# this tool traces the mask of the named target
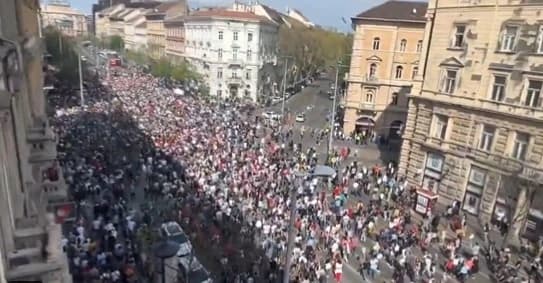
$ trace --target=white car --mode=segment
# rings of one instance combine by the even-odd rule
[[[213,283],[209,273],[201,264],[196,257],[184,257],[179,259],[179,271],[184,279],[188,273],[189,277],[189,283]]]
[[[301,114],[296,115],[295,120],[297,122],[305,122],[305,114],[301,113]]]
[[[272,104],[276,104],[277,103],[282,102],[283,98],[282,100],[282,97],[276,96],[274,97],[272,97]]]
[[[266,111],[268,112],[264,112],[262,115],[265,119],[276,120],[280,119],[280,114],[276,113],[272,111]]]
[[[174,221],[170,221],[162,224],[160,230],[161,235],[166,238],[179,244],[179,248],[177,256],[182,257],[192,254],[192,246],[187,236],[181,227],[178,223]]]

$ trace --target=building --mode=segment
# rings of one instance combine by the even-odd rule
[[[1,0],[0,5],[0,17],[2,21],[0,28],[0,72],[4,75],[0,77],[0,185],[0,239],[0,282],[71,282],[67,260],[61,248],[62,230],[60,224],[55,223],[57,212],[51,202],[66,200],[67,188],[63,180],[62,173],[56,162],[56,138],[48,123],[45,110],[45,97],[43,91],[43,55],[38,18],[40,6],[38,1]]]
[[[265,71],[267,66],[275,64],[277,59],[278,26],[264,17],[248,12],[240,12],[218,9],[213,9],[202,11],[198,11],[185,18],[185,51],[186,57],[208,81],[211,95],[234,98],[245,98],[257,101],[258,96],[263,93],[263,85],[270,81],[269,72]]]
[[[145,21],[144,21],[136,25],[135,24],[134,35],[134,50],[146,50],[147,48],[147,25]]]
[[[512,221],[512,236],[522,235],[537,240],[543,232],[543,202],[541,188],[543,181],[543,112],[542,108],[543,66],[543,27],[540,14],[543,4],[537,1],[482,0],[478,1],[430,0],[428,7],[427,22],[423,50],[419,66],[420,72],[410,98],[408,119],[404,133],[399,172],[406,175],[410,183],[439,196],[438,203],[449,204],[455,200],[460,201],[462,210],[485,222],[500,217]]]
[[[109,16],[109,35],[112,36],[119,36],[124,38],[125,32],[125,18],[129,16],[136,10],[136,14],[138,12],[137,9],[127,8],[125,6],[125,8],[114,13]]]
[[[287,9],[287,16],[301,23],[306,27],[313,27],[316,25],[312,22],[298,10],[294,9]]]
[[[58,29],[66,36],[79,36],[87,34],[87,19],[84,14],[70,7],[70,5],[65,1],[60,1],[50,1],[46,4],[42,5],[41,10],[42,25],[45,27],[52,26]]]
[[[98,12],[110,7],[113,6],[120,4],[126,4],[132,2],[129,0],[99,0],[97,4],[93,4],[92,7],[92,30],[96,36],[96,31],[97,29],[96,24],[98,16],[97,17]]]
[[[169,19],[169,18],[188,15],[188,6],[185,0],[177,0],[179,1],[165,2],[159,5],[154,9],[146,14],[147,42],[147,47],[150,55],[155,58],[160,58],[165,56],[166,40],[166,30],[164,25],[164,21]]]
[[[344,125],[344,134],[362,133],[368,136],[379,136],[398,140],[407,116],[408,95],[411,91],[414,76],[418,73],[420,55],[422,50],[426,20],[425,17],[427,4],[423,2],[399,1],[388,1],[351,18],[355,29],[352,54],[346,95],[343,102],[345,106]]]
[[[143,38],[138,38],[138,32],[139,30],[141,35],[141,29],[138,30],[138,26],[142,25],[145,27],[145,15],[148,10],[144,9],[138,9],[137,11],[128,16],[125,21],[124,36],[125,48],[129,50],[136,50],[142,48],[146,48],[146,35],[145,28],[143,33]]]
[[[112,6],[98,12],[95,19],[96,37],[104,39],[112,35],[111,28],[111,23],[110,18],[114,15],[121,12],[125,9],[125,4],[120,4],[118,5]]]
[[[166,42],[165,53],[168,57],[178,61],[182,59],[184,55],[185,45],[185,37],[184,16],[178,16],[170,19],[165,20],[164,24],[166,31]]]

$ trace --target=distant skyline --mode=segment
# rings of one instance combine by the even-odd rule
[[[325,27],[331,27],[336,28],[341,31],[347,32],[351,31],[351,23],[350,18],[369,8],[376,6],[387,0],[294,0],[261,0],[260,3],[267,5],[279,11],[284,13],[287,8],[296,9],[303,13],[310,20],[316,24]],[[195,8],[205,6],[226,6],[233,3],[235,0],[188,0],[189,6]],[[92,10],[92,4],[99,2],[96,0],[68,0],[73,7],[86,14],[91,14]],[[248,0],[243,0],[242,2],[251,2]],[[46,0],[41,1],[48,3]]]

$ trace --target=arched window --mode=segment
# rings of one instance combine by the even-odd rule
[[[369,71],[369,76],[367,77],[371,78],[375,78],[377,73],[377,65],[376,63],[372,63],[370,66]]]
[[[380,44],[380,39],[379,37],[375,37],[373,40],[373,50],[379,50]]]
[[[403,71],[403,67],[401,66],[397,66],[396,69],[395,78],[397,79],[401,79],[402,77]]]
[[[406,39],[402,39],[400,42],[400,44],[399,51],[401,52],[405,52],[406,50],[407,45],[407,41]]]

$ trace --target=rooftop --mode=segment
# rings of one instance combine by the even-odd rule
[[[230,19],[237,20],[259,21],[273,24],[273,22],[269,21],[266,17],[260,16],[250,12],[233,11],[222,9],[211,9],[209,10],[204,10],[196,11],[188,17],[189,19],[208,18]]]
[[[185,1],[173,1],[171,2],[164,2],[157,6],[148,13],[148,15],[159,14],[164,14],[170,9],[180,3],[182,3]]]
[[[85,15],[81,12],[69,6],[65,5],[57,5],[53,4],[45,5],[42,4],[41,8],[41,12],[47,14],[62,14],[79,15],[83,16]]]
[[[401,1],[394,1],[388,1],[363,12],[354,17],[353,20],[359,19],[372,20],[378,20],[408,22],[427,22],[425,17],[428,4],[427,2]]]
[[[283,22],[283,18],[280,12],[268,6],[261,4],[262,7],[266,12],[272,19],[274,21],[278,24],[282,24]]]

